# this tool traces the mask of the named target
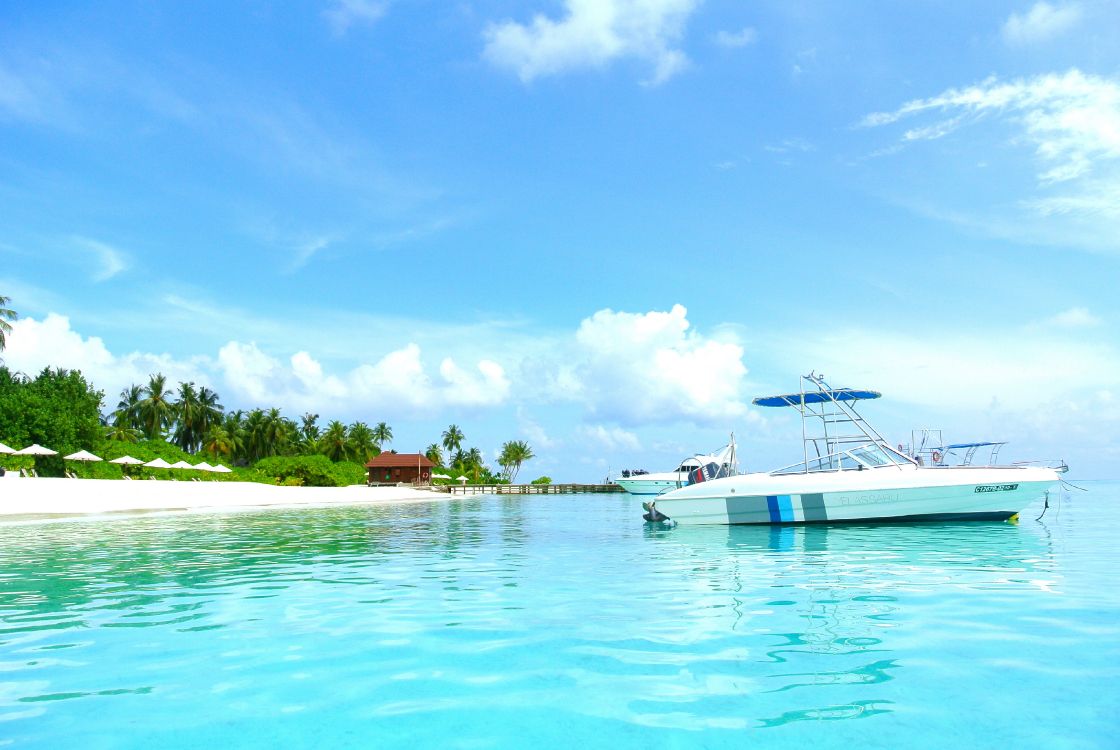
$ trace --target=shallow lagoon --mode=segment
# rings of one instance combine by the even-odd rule
[[[56,748],[331,747],[523,747],[531,743],[593,747],[846,747],[1114,747],[1120,720],[1120,600],[1113,580],[1120,563],[1120,483],[1088,482],[1052,506],[1038,523],[1039,503],[1020,522],[870,526],[646,528],[637,503],[624,495],[471,499],[418,505],[158,516],[0,526],[0,746]]]

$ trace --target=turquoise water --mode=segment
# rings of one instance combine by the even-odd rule
[[[1120,718],[1120,596],[1113,580],[1120,565],[1120,483],[1084,483],[1036,522],[1037,506],[1019,524],[991,523],[824,527],[644,527],[635,501],[620,495],[475,499],[408,506],[145,517],[0,526],[0,745],[22,748],[528,747],[779,747],[1056,748],[1116,748]]]

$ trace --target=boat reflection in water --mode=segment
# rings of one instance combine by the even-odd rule
[[[888,534],[881,525],[728,526],[646,527],[652,555],[661,573],[688,578],[702,604],[690,626],[689,643],[707,643],[706,649],[737,654],[722,667],[737,675],[738,703],[732,711],[752,718],[751,726],[766,728],[797,722],[865,718],[893,712],[899,702],[913,707],[916,695],[948,687],[961,676],[949,676],[929,653],[965,653],[991,647],[992,638],[1016,638],[1019,624],[1007,614],[1043,606],[1060,582],[1042,526],[1027,528],[1001,522],[903,524],[891,527]]]

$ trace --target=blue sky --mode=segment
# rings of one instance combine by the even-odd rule
[[[1120,46],[1118,2],[810,3],[679,0],[332,0],[298,3],[237,2],[34,3],[0,9],[0,291],[21,315],[3,356],[9,366],[31,372],[48,364],[82,369],[114,405],[120,389],[157,371],[215,388],[227,408],[282,407],[287,414],[391,423],[398,451],[421,450],[453,422],[490,458],[505,439],[527,439],[538,456],[522,473],[589,482],[624,467],[666,468],[687,453],[715,448],[734,430],[747,468],[765,469],[796,460],[799,427],[786,414],[750,407],[750,398],[796,388],[798,375],[816,369],[839,385],[879,389],[885,397],[864,411],[892,440],[905,441],[913,427],[938,427],[954,440],[1007,439],[1006,459],[1066,457],[1078,477],[1120,476]]]

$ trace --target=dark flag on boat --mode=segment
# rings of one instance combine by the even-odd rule
[[[688,484],[690,485],[706,481],[717,478],[721,473],[721,466],[713,461],[693,469],[689,474],[689,479]]]

